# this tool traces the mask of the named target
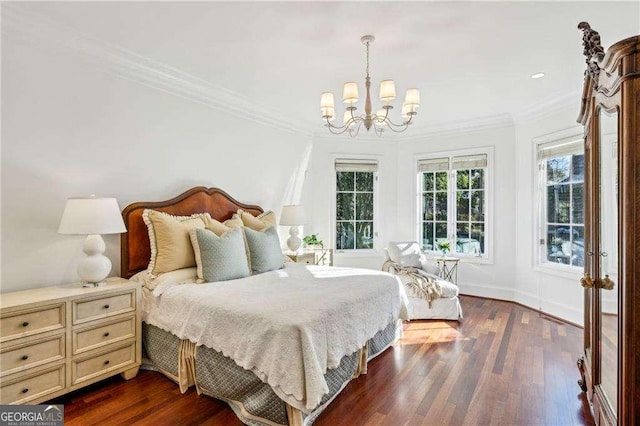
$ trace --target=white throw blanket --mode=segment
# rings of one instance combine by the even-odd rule
[[[400,281],[391,274],[372,270],[305,265],[288,263],[284,269],[237,280],[213,283],[158,286],[153,293],[156,297],[145,302],[144,321],[170,332],[181,338],[212,348],[231,358],[240,366],[255,373],[260,379],[269,384],[277,395],[290,405],[307,413],[314,409],[329,390],[324,375],[328,369],[338,368],[341,358],[360,349],[371,337],[399,318],[407,319],[406,294]]]

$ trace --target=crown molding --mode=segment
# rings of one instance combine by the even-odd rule
[[[47,17],[23,9],[15,3],[2,3],[2,34],[5,39],[38,49],[43,49],[72,56],[102,71],[206,106],[212,109],[225,112],[234,116],[288,132],[312,138],[313,123],[303,122],[298,125],[292,123],[291,118],[282,113],[275,112],[271,106],[261,104],[246,96],[219,86],[170,66],[115,45],[95,38],[63,25]]]
[[[526,109],[520,113],[514,114],[514,120],[518,123],[523,123],[535,121],[557,114],[557,112],[568,108],[575,107],[576,111],[576,118],[580,111],[580,108],[582,91],[581,89],[553,97],[533,105]]]
[[[418,132],[412,134],[398,139],[401,142],[413,142],[423,139],[429,139],[476,133],[496,129],[504,128],[513,126],[514,122],[510,114],[498,114],[490,116],[480,117],[468,120],[452,122],[442,123],[420,128]]]

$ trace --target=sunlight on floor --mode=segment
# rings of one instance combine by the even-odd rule
[[[451,321],[425,321],[415,322],[415,321],[403,325],[403,337],[395,344],[400,346],[411,345],[421,345],[427,343],[444,343],[470,340],[457,329],[458,323]]]

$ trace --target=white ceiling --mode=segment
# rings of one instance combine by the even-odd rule
[[[319,98],[322,91],[333,91],[339,103],[343,81],[358,81],[363,98],[364,49],[359,40],[363,34],[374,34],[376,39],[371,48],[371,68],[375,110],[377,103],[377,85],[381,79],[395,79],[399,93],[408,87],[420,87],[422,102],[415,128],[502,114],[521,115],[536,105],[581,90],[585,66],[577,23],[585,19],[600,33],[605,47],[621,39],[640,33],[640,1],[622,3],[606,2],[367,2],[208,3],[202,2],[119,3],[111,2],[22,3],[20,7],[48,17],[71,28],[173,67],[249,98],[294,120],[302,120],[320,128]],[[545,71],[546,77],[532,81],[530,74]]]

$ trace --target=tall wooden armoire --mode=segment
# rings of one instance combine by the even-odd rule
[[[584,22],[577,27],[582,30],[587,69],[585,73],[581,112],[578,119],[585,127],[585,271],[581,283],[584,288],[585,329],[584,338],[584,355],[577,361],[583,379],[579,383],[591,403],[596,424],[640,425],[640,36],[632,37],[615,43],[605,52],[600,42],[600,35]]]

